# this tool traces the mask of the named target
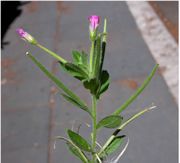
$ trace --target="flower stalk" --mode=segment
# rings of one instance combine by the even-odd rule
[[[43,50],[59,61],[63,63],[67,63],[68,62],[57,54],[45,47],[38,43],[37,45],[36,43],[36,46]]]
[[[59,61],[63,63],[67,63],[68,62],[57,54],[53,52],[47,48],[38,43],[38,41],[32,36],[22,28],[18,28],[16,31],[17,33],[20,37],[21,38],[31,44],[36,46],[40,48],[46,52]]]

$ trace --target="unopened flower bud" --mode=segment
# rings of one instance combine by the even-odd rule
[[[25,29],[20,28],[19,27],[16,31],[21,38],[26,41],[32,44],[36,45],[37,43],[37,42],[34,37],[33,37],[28,33],[25,31],[23,30]]]
[[[97,33],[97,29],[99,25],[100,21],[100,17],[96,15],[93,15],[88,18],[90,22],[89,28],[90,32],[90,36],[91,40],[95,40]]]

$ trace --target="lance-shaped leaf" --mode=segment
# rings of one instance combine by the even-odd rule
[[[82,65],[87,68],[88,68],[88,56],[83,50],[81,53],[77,51],[73,50],[75,51],[72,51],[72,53],[73,63],[77,65]]]
[[[68,142],[66,143],[70,151],[76,156],[82,160],[80,161],[84,161],[82,162],[87,163],[87,159],[85,160],[83,156],[82,158],[82,153],[81,155],[78,149],[77,151],[77,148],[70,143]],[[84,152],[83,154],[85,155]]]
[[[116,151],[120,146],[122,143],[125,137],[125,135],[121,135],[123,136],[116,136],[112,141],[107,147],[104,151],[104,153],[102,153],[102,155],[100,156],[101,158],[103,154],[109,155]]]
[[[80,151],[82,150],[78,147],[72,142],[68,139],[60,136],[57,136],[56,139],[60,139],[66,141],[66,143],[68,147],[69,150],[77,157],[84,163],[88,163],[89,161],[87,157],[83,152],[84,151]]]
[[[153,69],[149,75],[145,80],[141,86],[142,87],[139,87],[135,93],[131,96],[130,97],[126,102],[125,100],[125,103],[112,114],[117,115],[119,114],[125,109],[137,98],[140,93],[142,93],[142,92],[150,82],[156,71],[158,67],[158,64],[156,64]]]
[[[108,116],[99,121],[99,122],[96,127],[98,129],[102,127],[111,128],[115,128],[119,126],[120,126],[121,123],[123,118],[121,116],[115,115],[111,115],[109,116]]]
[[[107,33],[107,19],[104,19],[104,27],[102,36],[101,51],[100,63],[99,70],[99,78],[101,85],[100,83],[100,88],[97,94],[97,98],[99,99],[100,95],[105,92],[108,88],[110,83],[109,75],[107,71],[103,70],[102,71],[103,67],[104,60],[106,47]]]
[[[71,130],[68,130],[67,132],[69,137],[73,143],[81,149],[85,151],[92,152],[92,149],[90,144],[81,136],[75,132]]]
[[[82,62],[82,57],[80,53],[81,52],[79,52],[75,50],[73,50],[72,53],[73,62],[77,64],[81,64]]]
[[[79,66],[78,67],[80,70],[81,68],[81,72],[82,70],[84,74],[84,71],[86,75],[80,75],[82,76],[84,77],[75,77],[80,80],[88,79],[89,75],[89,69],[88,60],[88,56],[83,50],[81,53],[77,51],[72,51],[73,65]]]
[[[87,105],[75,94],[62,83],[57,77],[50,72],[37,60],[36,59],[36,58],[29,53],[27,54],[29,57],[36,65],[37,66],[44,72],[46,76],[50,78],[58,87],[59,88],[62,90],[70,97],[75,101],[76,101],[82,106],[87,107]],[[90,111],[87,112],[90,113]]]
[[[102,68],[103,66],[105,53],[106,47],[107,33],[107,19],[104,19],[104,26],[103,33],[106,34],[102,36],[102,43],[101,48],[102,46],[102,52],[101,50],[102,53],[100,67],[100,72],[102,72]]]
[[[62,68],[72,76],[80,80],[84,80],[88,79],[88,70],[84,67],[82,66],[84,65],[76,65],[72,63],[63,63],[59,62]]]
[[[105,92],[108,88],[110,83],[109,73],[107,71],[103,70],[100,77],[100,89],[99,89],[97,94],[97,98],[99,98],[101,94]]]
[[[83,50],[81,53],[82,60],[82,64],[86,67],[89,68],[88,63],[88,56]]]
[[[94,61],[92,62],[94,62],[93,69],[93,75],[92,76],[97,78],[98,79],[99,79],[100,71],[100,66],[101,62],[100,64],[101,60],[101,36],[98,36],[95,42],[95,49],[94,53],[95,53],[94,57]]]

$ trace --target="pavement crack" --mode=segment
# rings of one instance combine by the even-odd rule
[[[49,124],[48,147],[48,163],[53,163],[53,157],[54,143],[53,136],[54,138],[53,132],[55,128],[55,119],[56,105],[55,96],[57,93],[57,89],[54,85],[50,87],[49,105],[50,112],[49,119]],[[54,46],[53,48],[56,53],[57,53],[60,40],[60,27],[61,13],[59,9],[60,5],[59,6],[56,2],[56,11],[55,9],[56,15],[56,21],[54,37]],[[58,62],[55,60],[54,59],[51,65],[51,70],[53,74],[56,74],[57,72],[57,66]]]

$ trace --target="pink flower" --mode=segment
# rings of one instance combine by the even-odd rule
[[[19,28],[15,31],[19,34],[20,37],[24,38],[29,34],[22,29],[23,28]]]
[[[99,25],[100,21],[100,17],[96,15],[93,15],[88,18],[90,22],[90,30],[91,32],[96,30]]]
[[[32,44],[37,44],[37,41],[33,38],[35,37],[33,37],[28,33],[26,31],[25,32],[23,28],[18,28],[16,31],[21,38],[26,41],[27,41]]]
[[[99,25],[100,21],[100,17],[96,15],[92,15],[88,18],[90,22],[89,29],[90,33],[90,37],[91,41],[94,41],[96,39],[97,33],[97,29]]]

